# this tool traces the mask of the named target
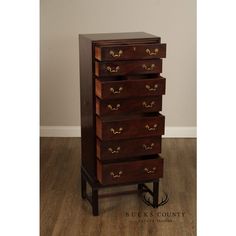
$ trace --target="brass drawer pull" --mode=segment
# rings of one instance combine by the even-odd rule
[[[121,127],[117,130],[119,131],[115,131],[115,129],[113,128],[110,129],[111,132],[116,135],[117,134],[121,134],[123,130],[123,128]]]
[[[109,151],[113,154],[118,154],[120,150],[120,147],[117,147],[116,150],[111,149],[113,148],[108,148]]]
[[[120,106],[120,104],[117,104],[116,107],[114,107],[110,104],[106,106],[110,109],[110,110],[115,111],[119,110]]]
[[[157,124],[154,124],[153,127],[150,127],[148,124],[144,127],[149,131],[153,131],[157,129]]]
[[[155,64],[151,64],[149,67],[145,64],[142,65],[142,66],[145,70],[150,71],[151,71],[155,68]]]
[[[111,56],[115,58],[116,57],[120,57],[123,53],[122,49],[121,51],[120,49],[117,54],[112,50],[109,51],[111,52],[109,52]]]
[[[110,91],[114,94],[120,94],[123,89],[123,87],[119,87],[119,89],[117,90],[113,89],[115,88],[110,88]]]
[[[151,85],[146,85],[145,88],[150,91],[156,91],[158,87],[158,84],[155,84],[154,87],[149,86]]]
[[[157,54],[159,50],[158,48],[155,48],[154,52],[151,52],[151,50],[147,48],[146,51],[146,53],[150,55],[150,56],[153,55],[157,55]]]
[[[154,143],[150,143],[152,144],[150,145],[143,144],[143,148],[146,150],[152,150],[154,146]]]
[[[107,71],[109,71],[111,73],[117,73],[119,71],[120,67],[118,66],[117,66],[113,69],[109,66],[106,67]]]
[[[120,178],[123,173],[122,171],[119,171],[118,174],[114,174],[114,172],[110,172],[110,175],[114,178]]]
[[[142,103],[145,108],[152,108],[155,104],[155,102],[153,101],[149,104],[148,105],[145,101]]]
[[[149,174],[155,173],[156,169],[156,167],[153,167],[152,170],[147,169],[149,168],[144,168],[144,171]]]

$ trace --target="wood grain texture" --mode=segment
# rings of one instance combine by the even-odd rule
[[[96,156],[95,151],[95,128],[94,130],[95,122],[95,113],[94,109],[95,105],[95,94],[94,96],[95,90],[94,81],[92,77],[93,73],[93,60],[92,55],[93,55],[92,51],[93,49],[92,42],[82,35],[79,36],[80,58],[80,94],[82,99],[80,100],[81,106],[81,135],[83,138],[81,142],[82,156],[81,155],[83,165],[87,170],[91,176],[96,176],[96,162],[93,157]]]
[[[146,137],[159,136],[164,134],[165,117],[160,114],[149,116],[146,115],[133,117],[129,116],[122,117],[119,121],[117,117],[112,120],[106,120],[97,116],[96,119],[96,133],[98,137],[102,140],[108,140],[129,139],[133,138]]]
[[[161,153],[161,138],[162,137],[158,136],[157,137],[153,137],[134,139],[125,140],[121,140],[102,142],[98,139],[97,138],[96,148],[97,158],[101,160],[118,160],[122,158],[128,159],[130,156],[130,158],[138,156],[148,155],[152,155],[156,154]]]
[[[80,173],[80,138],[41,138],[41,176],[40,189],[41,195],[40,206],[41,236],[81,236],[100,235],[104,236],[117,235],[121,235],[128,236],[132,235],[143,236],[150,235],[167,236],[196,236],[196,139],[162,139],[162,155],[165,160],[164,177],[160,182],[160,200],[164,191],[168,193],[170,199],[168,203],[160,208],[154,209],[149,207],[143,203],[137,194],[132,194],[100,199],[100,216],[94,218],[91,214],[91,207],[89,203],[81,198]],[[102,189],[99,190],[99,194],[136,189],[137,185]]]
[[[103,43],[107,44],[112,43],[112,44],[117,43],[117,39],[118,40],[123,43],[128,43],[126,42],[132,43],[136,43],[140,42],[145,43],[143,42],[155,43],[159,43],[161,42],[161,38],[151,34],[143,32],[126,32],[122,33],[109,33],[89,34],[84,34],[82,35],[92,41],[96,41],[100,44],[104,44]]]
[[[96,98],[96,114],[100,116],[113,116],[122,114],[135,113],[140,113],[157,112],[162,110],[162,96],[154,96],[152,97],[139,98],[108,100],[101,100],[98,98]]]
[[[95,58],[100,61],[107,61],[124,60],[143,59],[164,58],[166,57],[166,44],[155,44],[151,43],[153,44],[146,44],[120,45],[115,45],[101,46],[95,47]]]
[[[162,71],[162,59],[156,59],[154,60],[147,60],[127,61],[106,62],[101,62],[95,61],[95,75],[98,76],[122,76],[126,75],[143,74],[150,74],[161,73]],[[109,71],[108,67],[109,68],[111,69]]]
[[[162,95],[165,94],[165,89],[166,79],[160,76],[153,79],[145,79],[131,80],[109,81],[101,81],[103,80],[96,79],[95,84],[96,82],[96,94],[99,98],[104,99],[130,98],[143,97]]]
[[[111,185],[111,181],[101,180],[102,184],[97,181],[96,176],[106,177],[109,167],[107,161],[103,161],[100,169],[96,164],[95,145],[96,140],[95,131],[97,136],[102,140],[124,139],[145,137],[152,136],[159,136],[164,134],[164,116],[160,115],[156,112],[149,112],[147,117],[143,117],[142,110],[130,115],[126,118],[127,114],[119,116],[112,116],[113,120],[107,120],[109,117],[99,116],[95,117],[96,109],[100,109],[101,105],[96,102],[95,93],[95,88],[100,99],[103,100],[102,92],[103,88],[110,85],[108,81],[112,78],[111,85],[118,86],[119,81],[125,76],[125,83],[131,87],[130,91],[124,86],[124,91],[129,93],[123,98],[127,98],[131,94],[134,98],[144,93],[143,98],[147,96],[159,96],[165,93],[165,79],[159,78],[162,71],[162,59],[159,58],[166,55],[166,44],[160,44],[160,38],[146,33],[120,33],[118,34],[79,35],[80,67],[81,95],[81,108],[82,152],[81,156],[82,160],[82,164],[81,169],[83,177],[81,180],[82,190],[82,198],[85,198],[92,204],[94,217],[99,214],[98,195],[99,188],[107,187]],[[131,184],[140,184],[140,181],[155,181],[158,179],[146,178],[143,174],[141,169],[136,167],[142,165],[133,166],[130,158],[130,162],[125,171],[128,182],[122,181],[122,185]],[[117,57],[117,52],[109,51],[110,46],[114,50],[117,45],[122,46],[126,56],[135,56],[130,60],[114,60],[110,61],[106,59],[101,61],[96,61],[95,56],[101,54],[106,57],[108,52],[111,57]],[[162,177],[163,168],[162,161],[155,167],[158,173],[152,177]],[[109,88],[109,99],[119,98],[110,96],[110,93],[119,94],[123,88],[119,86],[118,91],[114,88]],[[88,195],[85,191],[86,187],[86,180],[92,188],[92,196]],[[127,169],[137,169],[134,176],[128,174]],[[152,107],[155,101],[145,101],[145,106]],[[115,139],[113,135],[120,134],[123,129],[119,125],[124,125],[125,131]],[[102,85],[97,84],[97,80],[102,80]],[[137,90],[137,85],[141,85],[141,91]],[[136,60],[140,56],[145,58]],[[120,50],[119,54],[124,54]],[[140,132],[134,129],[140,129]],[[151,163],[148,160],[146,164]],[[116,186],[121,185],[118,182]],[[158,99],[160,108],[160,101]]]
[[[102,164],[98,159],[97,162],[97,177],[101,184],[113,184],[128,183],[136,181],[140,181],[151,180],[161,178],[163,177],[163,159],[158,157],[159,156],[155,155],[159,158],[151,159],[147,158],[144,160],[130,161],[118,163],[106,164]]]

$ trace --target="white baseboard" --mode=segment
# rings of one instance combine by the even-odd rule
[[[196,127],[165,127],[165,135],[163,135],[163,138],[196,138],[197,136]]]
[[[40,136],[43,137],[81,137],[81,127],[79,126],[41,126],[40,129]],[[162,137],[167,138],[196,138],[196,127],[166,127],[165,130],[165,135]]]
[[[43,137],[81,137],[81,127],[79,126],[41,126],[40,129],[40,136]]]

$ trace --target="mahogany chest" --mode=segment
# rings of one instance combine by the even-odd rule
[[[163,160],[159,155],[161,151],[161,137],[164,133],[165,117],[160,113],[162,109],[162,97],[165,93],[166,80],[161,76],[162,70],[162,58],[166,58],[166,44],[162,43],[160,37],[141,32],[134,33],[94,34],[79,35],[80,69],[81,118],[81,159],[81,184],[82,198],[86,199],[91,203],[93,210],[93,215],[98,215],[98,192],[100,188],[133,184],[137,184],[137,190],[141,189],[143,184],[147,182],[153,182],[153,207],[158,207],[158,199],[159,179],[163,177]],[[86,183],[90,184],[92,188],[91,195],[87,193]]]

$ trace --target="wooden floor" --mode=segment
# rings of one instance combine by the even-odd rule
[[[41,138],[41,180],[40,184],[41,190],[41,199],[40,203],[41,207],[41,236],[85,236],[89,235],[94,236],[144,236],[148,235],[169,236],[187,236],[196,235],[195,225],[196,217],[196,139],[163,139],[162,148],[162,156],[165,160],[164,164],[165,166],[164,177],[160,182],[160,195],[162,196],[163,191],[169,194],[169,202],[165,205],[156,209],[147,206],[137,194],[117,196],[118,197],[101,198],[99,201],[100,216],[93,217],[90,204],[86,201],[81,199],[80,188],[80,138]],[[123,190],[136,189],[136,186],[127,186],[106,189],[99,191],[102,193],[108,193]]]

